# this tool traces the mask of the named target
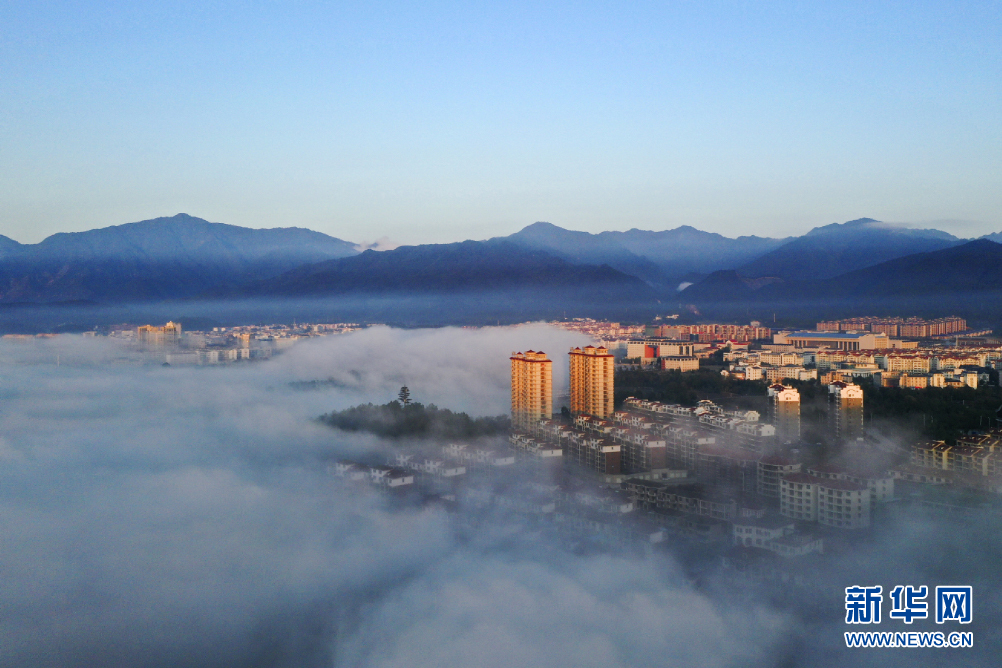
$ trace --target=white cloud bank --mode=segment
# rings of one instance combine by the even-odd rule
[[[417,400],[487,416],[508,410],[509,352],[540,347],[554,357],[558,382],[566,376],[566,349],[586,341],[578,335],[541,326],[476,330],[399,331],[382,328],[304,343],[266,363],[218,368],[168,368],[120,363],[122,350],[105,341],[70,338],[27,344],[0,342],[0,665],[7,666],[694,666],[771,665],[776,649],[793,631],[791,620],[767,604],[710,592],[693,585],[671,559],[644,553],[578,554],[548,534],[505,520],[469,535],[445,511],[393,505],[375,493],[344,489],[326,471],[326,460],[386,447],[371,437],[333,432],[310,421],[322,412],[363,401],[386,402],[406,383]],[[293,391],[288,381],[334,378],[344,385],[311,392]],[[806,651],[800,663],[817,661]]]

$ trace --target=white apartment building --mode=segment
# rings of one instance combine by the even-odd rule
[[[803,521],[815,521],[828,526],[850,529],[864,528],[870,526],[871,500],[870,490],[866,486],[844,480],[837,480],[820,478],[803,473],[795,473],[783,477],[780,484],[780,513],[784,516]]]

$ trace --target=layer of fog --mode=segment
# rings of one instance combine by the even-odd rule
[[[667,553],[633,550],[583,553],[512,518],[499,517],[471,532],[457,529],[462,519],[437,508],[392,504],[377,493],[344,487],[325,470],[330,459],[384,451],[389,446],[371,437],[334,432],[310,420],[323,412],[361,402],[388,402],[405,383],[416,400],[483,416],[508,410],[508,356],[513,350],[544,349],[555,361],[554,379],[566,384],[566,348],[586,342],[580,335],[539,326],[477,330],[371,330],[303,343],[267,362],[216,368],[172,368],[138,364],[111,342],[68,337],[27,343],[0,342],[0,663],[7,665],[369,666],[646,666],[829,665],[842,639],[842,590],[854,578],[902,577],[930,584],[976,584],[976,651],[964,655],[965,663],[991,665],[990,648],[1000,646],[991,615],[1001,607],[991,591],[1000,544],[996,525],[905,521],[894,535],[848,558],[844,573],[818,573],[808,589],[818,609],[789,602],[799,595],[721,578],[696,585],[684,565]],[[851,654],[856,663],[924,665],[942,654]],[[335,379],[318,391],[295,391],[289,381]]]

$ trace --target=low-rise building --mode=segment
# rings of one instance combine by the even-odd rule
[[[801,463],[781,456],[766,456],[758,461],[758,494],[769,497],[780,497],[780,482],[784,476],[801,472]]]
[[[539,439],[523,434],[511,434],[509,438],[510,445],[515,448],[517,456],[534,459],[554,461],[561,461],[563,456],[563,450],[559,443],[554,443],[543,439]]]
[[[568,440],[564,456],[569,460],[601,474],[621,474],[621,446],[608,439],[583,433],[575,433]]]
[[[881,503],[893,500],[894,496],[894,478],[886,472],[869,472],[849,469],[832,464],[816,464],[806,468],[806,473],[813,476],[824,479],[843,480],[865,486],[870,490],[872,503]]]
[[[713,485],[730,487],[741,492],[755,493],[758,489],[758,465],[761,455],[740,448],[713,444],[698,447],[696,470],[699,479]]]
[[[763,376],[771,382],[781,382],[787,379],[805,381],[818,378],[818,374],[817,369],[807,369],[802,366],[796,365],[778,367],[768,366],[762,367]]]
[[[889,338],[886,334],[870,332],[832,332],[796,331],[794,332],[781,332],[774,335],[774,344],[792,344],[795,349],[814,348],[827,348],[839,350],[872,350],[890,348]]]
[[[734,544],[749,547],[764,547],[768,542],[795,532],[795,522],[787,517],[770,515],[759,517],[739,517],[732,521],[733,540]]]
[[[819,478],[805,473],[795,473],[784,476],[781,481],[780,500],[780,513],[795,520],[815,521],[828,526],[850,529],[864,528],[870,526],[871,492],[866,486],[845,480]]]
[[[823,553],[823,538],[796,533],[794,522],[788,518],[772,516],[764,516],[759,518],[744,518],[733,520],[733,540],[735,545],[764,549],[786,558],[798,557],[813,553]]]
[[[667,486],[658,491],[657,502],[657,508],[722,520],[730,520],[737,516],[738,510],[738,505],[735,499],[712,488],[697,483]]]
[[[699,367],[699,358],[692,356],[668,356],[660,358],[662,370],[676,370],[682,372],[698,371]]]

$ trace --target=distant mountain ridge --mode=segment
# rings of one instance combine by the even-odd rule
[[[1002,294],[1002,244],[984,238],[937,250],[909,255],[845,273],[832,278],[808,280],[772,281],[764,285],[757,285],[753,279],[744,278],[734,271],[715,272],[699,283],[685,289],[681,294],[685,300],[700,303],[752,301],[767,302],[919,297],[924,296],[940,298],[945,295],[963,295],[997,293]]]
[[[597,298],[615,297],[617,291],[630,290],[636,295],[653,299],[656,293],[639,279],[608,266],[574,264],[546,252],[529,249],[503,239],[401,247],[386,251],[366,251],[358,255],[304,266],[274,278],[248,284],[234,293],[246,297],[297,296],[346,294],[454,292],[555,289],[587,292],[594,291]]]
[[[980,266],[994,261],[993,238],[1002,241],[1002,233],[987,236],[976,247],[940,230],[912,229],[867,218],[817,227],[801,237],[780,240],[747,235],[733,239],[687,226],[659,232],[635,229],[594,234],[538,222],[508,236],[489,240],[399,247],[392,250],[359,252],[356,244],[302,228],[251,229],[211,222],[184,214],[83,232],[56,234],[37,244],[24,244],[0,235],[0,303],[89,301],[100,302],[140,302],[213,297],[321,297],[344,295],[516,293],[539,302],[544,292],[613,304],[619,300],[675,302],[679,296],[692,303],[804,298],[850,298],[855,295],[995,289],[996,274],[992,266]],[[935,255],[955,248],[961,255]]]
[[[683,226],[670,230],[657,232],[634,229],[624,232],[614,231],[595,234],[564,229],[546,222],[537,222],[505,238],[525,247],[550,252],[571,262],[590,264],[607,264],[621,271],[635,275],[654,285],[672,287],[694,275],[698,277],[719,269],[730,269],[782,245],[786,240],[750,236],[731,239],[715,233],[704,232],[690,226]]]
[[[356,254],[354,244],[303,228],[252,229],[210,222],[184,214],[83,232],[54,234],[37,244],[21,244],[8,239],[0,244],[0,302],[45,302],[79,300],[133,300],[164,299],[194,296],[213,288],[279,274],[304,264]]]
[[[126,259],[167,260],[187,262],[198,260],[224,261],[230,258],[248,261],[287,257],[311,261],[355,254],[355,244],[304,228],[284,228],[256,229],[211,222],[182,213],[177,215],[79,232],[53,234],[37,244],[21,244],[6,237],[0,238],[0,249],[3,259],[12,259],[23,256],[39,259],[73,260]]]
[[[844,223],[818,227],[743,265],[735,267],[741,275],[751,277],[777,277],[787,280],[805,280],[831,278],[851,271],[912,254],[938,250],[962,243],[962,240],[940,230],[922,230],[889,225],[868,217]]]

